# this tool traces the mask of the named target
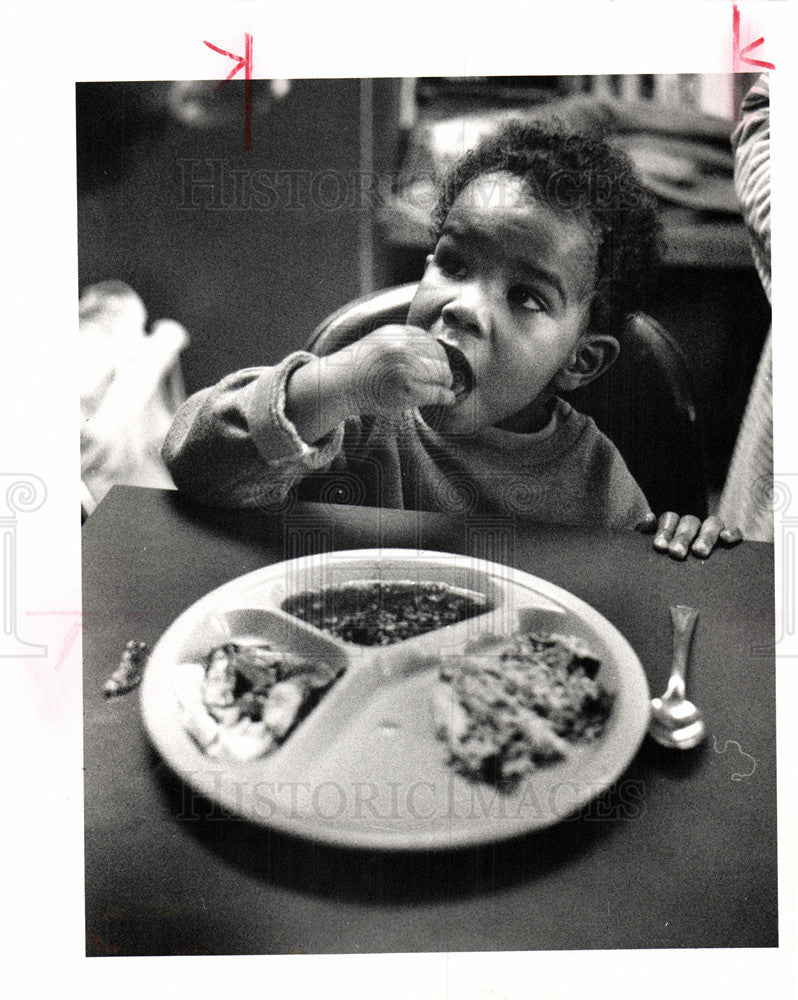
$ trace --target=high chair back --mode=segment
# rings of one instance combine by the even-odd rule
[[[630,318],[621,338],[621,357],[609,371],[589,385],[565,397],[580,411],[592,416],[599,428],[615,443],[656,514],[669,510],[707,516],[707,490],[703,440],[688,361],[675,339],[648,315],[638,312]],[[384,325],[404,322],[417,285],[412,283],[381,290],[348,303],[327,317],[313,332],[305,348],[319,356],[329,355]]]

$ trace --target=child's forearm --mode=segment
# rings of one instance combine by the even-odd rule
[[[302,440],[311,445],[323,438],[349,417],[357,415],[358,411],[352,392],[350,366],[339,361],[331,363],[331,358],[319,358],[302,365],[293,372],[286,386],[285,415],[293,425]]]

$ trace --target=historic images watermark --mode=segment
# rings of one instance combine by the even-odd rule
[[[401,828],[405,824],[434,827],[444,824],[463,824],[497,821],[517,822],[533,826],[565,821],[633,822],[646,815],[646,783],[641,779],[624,779],[608,786],[563,779],[542,788],[528,781],[516,793],[485,783],[439,783],[420,777],[414,781],[324,781],[239,780],[222,770],[210,770],[199,775],[208,794],[198,794],[187,782],[182,784],[181,807],[177,818],[183,821],[231,819],[240,815],[259,822],[282,820],[330,823],[343,822],[368,830]]]
[[[17,536],[18,514],[36,511],[44,504],[48,492],[41,478],[31,473],[0,473],[0,483],[5,484],[5,492],[0,491],[0,532],[2,539],[3,574],[2,583],[2,631],[0,635],[0,657],[28,658],[47,656],[48,646],[27,641],[19,637],[18,605],[18,540]]]
[[[298,212],[305,211],[366,213],[391,205],[398,197],[404,210],[413,214],[417,222],[431,222],[431,212],[437,200],[441,177],[433,171],[400,172],[353,169],[275,169],[234,166],[228,159],[216,157],[177,159],[176,186],[178,208],[185,210],[248,212]],[[617,177],[599,174],[587,177],[563,168],[548,177],[542,187],[531,175],[527,180],[533,196],[564,211],[578,211],[593,207],[623,211],[632,208],[639,193],[631,188],[616,196]],[[498,183],[466,188],[458,197],[473,200],[481,207],[500,207],[507,193],[506,185]]]
[[[772,511],[773,523],[773,538],[776,555],[776,596],[774,645],[758,646],[753,651],[760,656],[794,657],[798,656],[796,623],[798,594],[796,583],[798,579],[798,473],[777,473],[773,478],[769,476],[763,477],[754,484],[755,496],[762,509]]]
[[[798,539],[798,472],[788,475],[779,475],[775,477],[773,485],[774,543],[781,553],[780,582],[781,601],[776,614],[776,642],[777,654],[782,640],[796,637],[796,580],[798,576],[798,560],[796,550],[796,539]]]
[[[224,158],[182,158],[177,161],[177,202],[180,209],[188,210],[273,212],[277,211],[296,212],[310,210],[325,212],[345,211],[365,212],[388,203],[398,183],[397,174],[355,170],[345,171],[330,169],[315,171],[303,169],[267,169],[234,167]],[[431,208],[427,195],[421,198],[420,208]]]

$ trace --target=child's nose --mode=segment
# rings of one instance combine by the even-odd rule
[[[445,305],[442,311],[442,318],[446,324],[456,328],[463,329],[477,336],[485,336],[489,334],[490,328],[490,312],[488,303],[485,296],[476,287],[461,287],[455,297]]]

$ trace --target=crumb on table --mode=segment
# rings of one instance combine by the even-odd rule
[[[137,687],[141,680],[143,668],[149,654],[147,643],[130,640],[126,644],[117,668],[104,684],[103,691],[106,697],[121,695]]]

